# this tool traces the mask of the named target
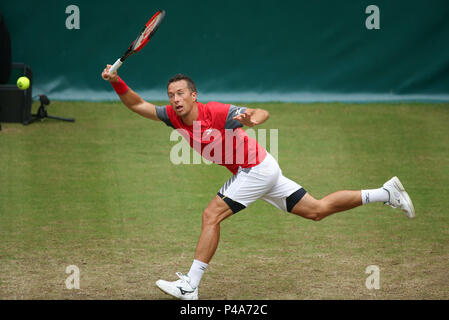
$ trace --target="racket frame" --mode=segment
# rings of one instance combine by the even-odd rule
[[[117,61],[113,64],[109,70],[109,73],[113,73],[117,71],[121,66],[126,59],[131,55],[140,51],[149,41],[158,29],[163,20],[165,16],[165,10],[158,10],[148,21],[141,31],[138,36],[131,44],[121,58],[117,59]],[[160,15],[159,19],[156,23],[155,27],[151,31],[149,35],[142,41],[139,47],[135,48],[135,45],[143,34],[147,28],[152,22],[156,18],[159,16]]]

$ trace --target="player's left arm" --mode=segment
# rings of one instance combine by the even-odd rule
[[[237,120],[238,121],[245,126],[251,127],[262,124],[263,123],[269,118],[269,114],[268,111],[259,108],[255,109],[247,108],[244,113],[238,114],[237,116],[233,117],[233,120]]]

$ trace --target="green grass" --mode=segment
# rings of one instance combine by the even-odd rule
[[[447,187],[449,183],[449,104],[404,103],[400,104],[313,104],[266,103],[244,105],[262,107],[270,112],[271,118],[260,128],[279,129],[279,162],[284,174],[302,185],[317,199],[339,189],[377,188],[394,175],[399,176],[413,200],[417,216],[410,221],[401,213],[379,204],[365,206],[315,222],[284,213],[261,201],[223,222],[219,247],[202,281],[200,295],[202,299],[448,299],[449,225]],[[212,165],[174,165],[169,161],[170,149],[175,143],[169,141],[170,129],[163,124],[141,118],[117,103],[54,102],[47,108],[50,114],[77,118],[74,124],[49,119],[29,125],[3,123],[0,139],[0,299],[167,299],[153,284],[158,278],[175,279],[174,271],[188,272],[200,231],[202,211],[231,174],[224,168]],[[365,267],[377,264],[381,270],[381,289],[372,291],[365,288]],[[81,290],[65,289],[66,267],[73,264],[81,269]]]

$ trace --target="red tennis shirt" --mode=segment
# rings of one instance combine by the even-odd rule
[[[171,105],[163,107],[156,107],[157,117],[167,125],[177,130],[200,155],[204,158],[215,163],[226,167],[234,174],[238,173],[239,167],[246,168],[255,166],[262,162],[266,156],[266,150],[260,145],[242,129],[243,125],[238,121],[232,119],[237,115],[245,112],[246,108],[217,102],[209,102],[205,104],[197,102],[198,110],[198,117],[192,126],[185,125],[182,120],[176,113]]]

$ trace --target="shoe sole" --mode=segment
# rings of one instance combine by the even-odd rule
[[[156,286],[164,293],[174,298],[179,299],[181,299],[170,292],[168,291],[167,291],[161,287],[158,283],[159,282],[156,282]]]
[[[415,210],[411,199],[400,181],[398,177],[394,176],[392,181],[396,188],[399,189],[401,194],[405,200],[408,205],[409,209],[410,207],[410,212],[405,211],[407,210],[402,210],[406,215],[407,217],[411,219],[415,217]]]
[[[187,299],[185,297],[177,296],[175,294],[168,291],[167,291],[161,287],[158,283],[160,281],[157,281],[156,284],[157,287],[164,293],[170,296],[179,300],[196,300],[198,299],[191,299],[187,298]]]

